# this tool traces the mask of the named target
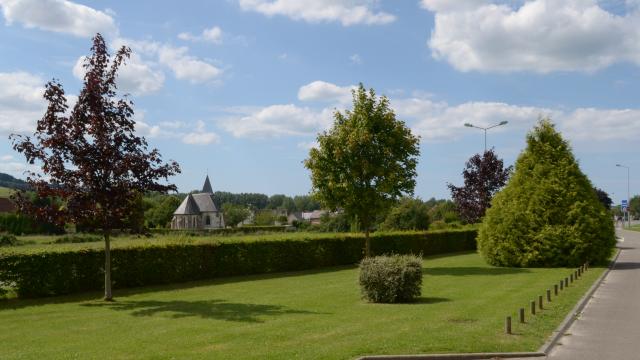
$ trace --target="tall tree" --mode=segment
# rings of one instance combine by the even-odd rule
[[[490,264],[509,267],[550,266],[577,266],[587,261],[593,264],[607,262],[616,244],[614,225],[609,212],[600,203],[587,176],[581,171],[569,145],[555,129],[554,125],[547,119],[543,119],[527,136],[527,147],[519,156],[515,165],[515,170],[506,187],[495,196],[480,227],[477,240],[479,251]]]
[[[137,195],[149,191],[165,192],[176,189],[175,185],[163,185],[157,182],[181,171],[177,162],[163,163],[157,148],[149,151],[145,139],[135,135],[135,127],[133,105],[127,96],[118,96],[116,82],[118,69],[130,55],[130,48],[121,47],[114,56],[110,57],[103,37],[98,33],[94,38],[91,54],[84,63],[85,74],[83,87],[73,108],[69,114],[66,95],[59,81],[53,80],[47,84],[44,96],[48,103],[47,111],[38,122],[35,134],[31,137],[16,135],[11,136],[15,150],[24,154],[30,164],[41,163],[42,174],[30,173],[27,180],[40,197],[53,197],[62,199],[65,205],[61,207],[38,208],[26,197],[19,193],[16,199],[21,210],[43,219],[59,223],[69,221],[77,223],[96,220],[101,228],[105,243],[105,300],[112,300],[110,237],[112,229],[122,226],[124,220],[135,210]]]
[[[464,186],[458,188],[452,184],[447,185],[451,192],[453,201],[460,216],[463,220],[469,223],[478,223],[484,215],[486,210],[490,205],[491,200],[494,194],[502,188],[507,182],[511,169],[511,167],[504,168],[503,161],[497,157],[493,149],[485,151],[483,155],[477,154],[469,159],[463,172],[464,182]]]
[[[415,185],[416,169],[419,153],[419,138],[413,135],[404,122],[398,120],[389,106],[389,101],[385,96],[377,98],[373,89],[366,91],[361,83],[353,92],[353,109],[344,112],[336,111],[332,128],[318,135],[318,147],[310,150],[309,158],[305,160],[305,165],[311,172],[312,190],[323,205],[333,210],[341,208],[351,217],[357,217],[361,228],[365,233],[365,256],[371,256],[369,233],[378,213],[404,195],[412,195]]]
[[[222,210],[225,222],[228,226],[234,227],[249,217],[251,214],[250,210],[245,207],[241,205],[237,205],[229,203],[222,204]]]
[[[613,203],[612,199],[609,196],[605,191],[599,188],[595,187],[594,186],[594,191],[595,191],[597,195],[599,200],[605,208],[605,209],[610,210]]]

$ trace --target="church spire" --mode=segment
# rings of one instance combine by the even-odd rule
[[[212,187],[208,176],[207,174],[204,185],[203,186],[202,193],[207,193],[212,194],[213,192]]]

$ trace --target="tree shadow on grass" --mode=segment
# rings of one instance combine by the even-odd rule
[[[432,304],[446,302],[450,302],[451,300],[447,298],[433,297],[420,297],[409,303],[407,304]]]
[[[214,319],[228,321],[254,323],[261,323],[265,321],[260,317],[267,316],[276,316],[292,314],[320,314],[322,313],[300,310],[287,309],[285,306],[276,305],[254,304],[233,303],[222,300],[188,301],[175,300],[173,301],[156,301],[152,300],[134,301],[124,301],[85,303],[80,306],[91,307],[107,308],[118,311],[125,311],[136,317],[151,316],[162,313],[168,313],[172,318],[199,317],[205,319]]]
[[[615,270],[633,270],[640,269],[640,263],[636,262],[616,262],[613,268]]]
[[[526,273],[530,272],[530,270],[522,268],[487,267],[439,267],[435,268],[423,268],[423,274],[428,275],[438,276],[442,275],[457,276],[488,275],[504,275]]]

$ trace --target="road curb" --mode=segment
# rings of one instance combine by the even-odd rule
[[[617,248],[617,253],[610,263],[606,271],[604,271],[587,292],[578,302],[561,323],[547,342],[545,342],[537,352],[518,352],[496,353],[480,353],[436,354],[410,355],[381,355],[361,356],[355,360],[464,360],[487,359],[527,358],[533,358],[546,357],[564,334],[577,318],[606,277],[613,268],[622,250]]]
[[[588,291],[578,302],[563,321],[554,332],[550,339],[542,345],[538,351],[547,355],[549,354],[551,350],[574,322],[590,300],[595,292],[599,287],[609,273],[613,268],[621,252],[621,249],[617,249],[617,253],[610,263],[606,271],[605,270]]]

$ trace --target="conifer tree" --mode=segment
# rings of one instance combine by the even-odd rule
[[[479,251],[490,264],[501,266],[577,266],[587,261],[591,263],[604,263],[610,256],[616,243],[614,226],[608,213],[599,201],[587,176],[582,173],[569,145],[555,129],[550,120],[543,118],[527,136],[527,147],[520,155],[515,165],[515,171],[505,188],[495,196],[480,228],[478,239]]]

